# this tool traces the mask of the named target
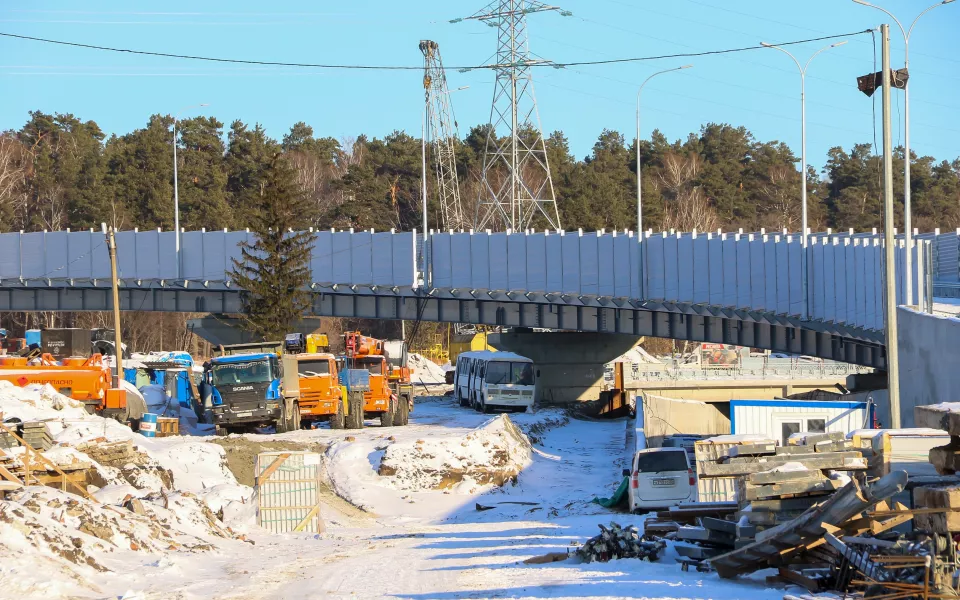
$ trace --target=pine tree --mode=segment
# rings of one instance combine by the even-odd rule
[[[278,340],[301,318],[309,307],[310,297],[306,288],[310,282],[310,259],[314,235],[307,231],[290,231],[301,229],[305,217],[310,211],[309,202],[296,183],[296,174],[283,156],[277,153],[265,169],[259,184],[259,201],[251,212],[251,231],[256,234],[255,241],[241,244],[242,260],[234,260],[231,275],[232,282],[245,291],[243,303],[243,317],[249,330],[265,340]]]

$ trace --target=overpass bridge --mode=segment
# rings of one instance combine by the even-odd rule
[[[641,244],[632,232],[437,232],[424,239],[415,232],[316,231],[311,260],[312,315],[322,316],[435,321],[647,336],[742,345],[884,368],[883,329],[882,238],[873,234],[820,233],[809,236],[805,295],[802,274],[800,237],[784,233],[644,233]],[[240,312],[242,291],[230,283],[231,260],[240,257],[239,245],[254,235],[245,231],[183,231],[180,255],[175,251],[175,232],[134,230],[116,234],[122,310],[227,313]],[[103,234],[91,231],[0,233],[0,311],[78,311],[111,309],[109,260]],[[897,303],[925,306],[931,301],[933,279],[957,277],[957,234],[921,235],[913,249],[916,278],[913,299],[905,298],[902,277],[897,286]],[[908,251],[900,240],[895,251],[900,265]]]

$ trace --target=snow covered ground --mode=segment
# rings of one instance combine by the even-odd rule
[[[71,412],[56,440],[72,444],[92,436],[130,440],[173,473],[174,489],[161,493],[131,488],[122,491],[144,499],[148,516],[131,515],[126,508],[82,503],[81,509],[60,506],[62,492],[40,489],[44,502],[34,511],[36,487],[0,504],[0,598],[124,598],[128,600],[312,598],[672,598],[761,599],[782,597],[785,591],[765,586],[762,575],[735,582],[719,580],[715,574],[682,573],[671,549],[657,564],[630,560],[584,564],[575,559],[545,564],[523,564],[530,557],[569,550],[597,533],[600,523],[642,524],[643,517],[614,513],[589,501],[596,495],[609,495],[618,485],[624,461],[625,421],[576,421],[555,408],[501,418],[461,408],[445,397],[419,401],[409,426],[393,428],[368,427],[361,431],[336,431],[325,428],[277,435],[203,436],[147,440],[113,423]],[[333,492],[321,512],[328,530],[322,535],[272,534],[253,526],[247,489],[226,468],[226,453],[219,444],[289,444],[323,453],[326,476]],[[17,411],[46,418],[74,408],[53,409],[58,398],[0,387],[0,408],[8,416]],[[100,568],[68,561],[25,531],[14,510],[39,523],[33,533],[56,534],[63,544],[75,537]],[[87,540],[88,534],[70,533],[86,510],[111,529],[105,539]],[[489,466],[517,470],[515,481],[499,486],[473,472]],[[419,465],[416,469],[380,469],[402,460]],[[97,493],[122,505],[124,496],[104,488]],[[162,525],[162,535],[152,536],[149,523]],[[224,522],[207,519],[222,509]],[[197,509],[200,498],[211,510]]]

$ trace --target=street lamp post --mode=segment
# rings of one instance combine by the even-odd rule
[[[904,220],[905,240],[907,249],[904,265],[905,284],[904,289],[908,305],[913,305],[912,283],[912,214],[911,191],[911,161],[909,129],[909,82],[904,83],[904,153],[905,157],[904,172]],[[918,15],[911,24],[909,28],[905,29],[898,19],[889,11],[881,7],[869,3],[864,0],[852,0],[856,3],[879,10],[886,14],[894,20],[900,29],[904,39],[904,68],[908,71],[909,63],[909,40],[915,25],[922,16],[936,7],[950,3],[955,0],[944,0],[927,8]]]
[[[650,75],[641,83],[637,93],[636,124],[636,147],[637,189],[637,229],[638,243],[642,245],[643,235],[642,206],[641,167],[641,156],[640,143],[641,139],[640,118],[640,100],[642,91],[645,85],[653,78],[662,74],[681,70],[691,68],[693,64],[689,64],[678,67],[657,72]],[[641,282],[641,292],[645,299],[645,292]]]
[[[177,275],[179,278],[181,269],[180,252],[181,245],[179,204],[178,187],[177,135],[177,124],[179,120],[179,115],[183,112],[190,109],[209,106],[204,103],[181,108],[175,115],[173,125],[173,163],[174,185],[175,237],[175,251],[177,258]]]
[[[801,65],[793,54],[781,47],[764,42],[760,42],[762,46],[778,50],[789,56],[795,63],[800,73],[801,79],[801,92],[800,96],[801,104],[801,199],[802,203],[801,212],[801,253],[802,293],[804,300],[802,318],[806,319],[809,315],[808,308],[807,285],[807,251],[808,221],[806,167],[806,123],[805,100],[805,74],[812,60],[823,51],[846,44],[846,41],[841,41],[822,48],[813,54],[807,61],[805,65]]]

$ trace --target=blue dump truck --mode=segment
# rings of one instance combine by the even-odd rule
[[[299,417],[285,401],[281,392],[282,373],[279,357],[280,344],[267,342],[255,344],[242,344],[220,347],[220,356],[212,358],[203,365],[203,376],[200,387],[200,395],[204,411],[215,426],[217,435],[248,431],[258,427],[274,426],[279,433],[299,428]]]

